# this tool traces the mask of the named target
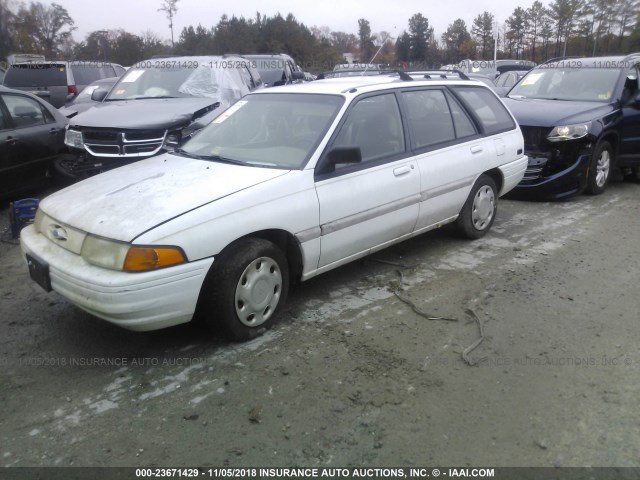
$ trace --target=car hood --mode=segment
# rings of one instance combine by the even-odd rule
[[[156,226],[201,206],[286,174],[288,170],[242,166],[191,159],[169,154],[165,154],[115,169],[87,179],[53,194],[43,200],[40,205],[43,212],[58,221],[83,231],[107,238],[128,242]]]
[[[517,98],[503,97],[503,101],[511,111],[520,125],[525,126],[552,127],[560,125],[568,125],[578,123],[591,121],[602,117],[614,110],[613,105],[590,102],[583,102],[556,100]]]
[[[116,128],[129,129],[146,129],[167,128],[189,123],[193,120],[207,113],[215,108],[216,100],[208,98],[187,97],[189,98],[145,99],[125,101],[115,101],[98,103],[95,107],[75,116],[70,122],[70,127]]]
[[[71,118],[81,113],[86,111],[91,108],[99,104],[96,101],[91,103],[69,104],[59,108],[58,111],[67,118]]]

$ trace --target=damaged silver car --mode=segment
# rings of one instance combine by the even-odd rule
[[[66,132],[65,141],[71,153],[58,159],[55,163],[56,172],[67,180],[79,180],[112,168],[156,155],[176,148],[232,105],[251,91],[264,86],[259,74],[249,61],[239,57],[225,56],[179,57],[156,58],[140,62],[128,70],[111,90],[99,88],[92,92],[92,100],[100,102],[95,107],[72,118]]]

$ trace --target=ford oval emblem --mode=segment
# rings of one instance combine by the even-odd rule
[[[67,232],[62,226],[54,224],[50,224],[48,229],[52,238],[58,241],[66,241],[68,238]]]

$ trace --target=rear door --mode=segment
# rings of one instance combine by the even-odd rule
[[[328,149],[335,146],[358,146],[362,151],[362,163],[337,165],[335,171],[327,174],[316,174],[316,187],[320,208],[321,250],[319,268],[336,266],[411,234],[415,225],[418,213],[420,179],[415,161],[407,148],[407,141],[396,95],[388,92],[361,97],[355,101],[330,143]]]
[[[401,94],[403,108],[405,112],[411,138],[411,146],[415,154],[420,176],[420,190],[421,200],[416,230],[423,230],[455,216],[459,213],[477,176],[486,169],[488,150],[486,142],[475,123],[455,97],[443,87],[423,87],[425,88],[403,90]]]

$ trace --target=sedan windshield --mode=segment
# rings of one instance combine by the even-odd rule
[[[290,169],[301,169],[311,156],[324,136],[344,101],[343,97],[332,95],[302,94],[277,94],[254,94],[238,102],[223,113],[185,145],[181,152],[187,156],[216,161]]]
[[[519,82],[509,93],[510,98],[528,98],[577,101],[610,102],[620,73],[620,69],[583,68],[551,68],[554,66],[549,64],[549,68],[540,68],[532,71]]]

